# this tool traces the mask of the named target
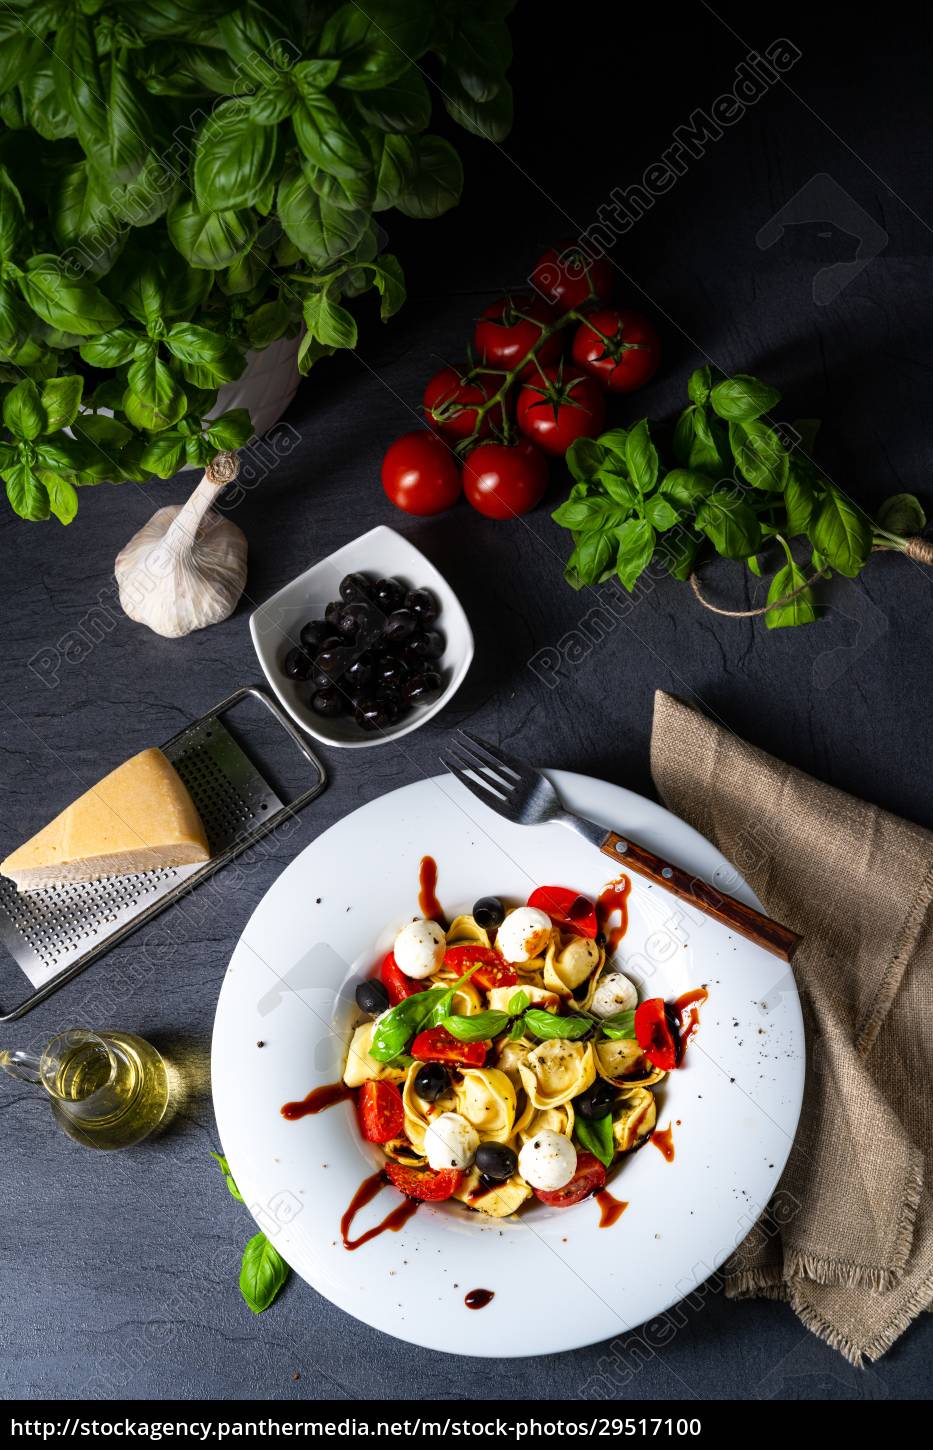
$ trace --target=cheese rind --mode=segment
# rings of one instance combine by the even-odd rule
[[[114,876],[203,862],[210,856],[205,830],[189,793],[175,769],[159,749],[151,748],[131,758],[104,778],[0,864],[0,873],[12,879],[20,892]]]

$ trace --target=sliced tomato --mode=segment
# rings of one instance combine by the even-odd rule
[[[422,983],[406,976],[398,966],[393,952],[389,951],[383,961],[380,972],[381,979],[388,993],[391,1005],[396,1005],[406,998],[424,989]]]
[[[480,964],[470,980],[483,990],[519,984],[519,977],[512,967],[494,949],[476,945],[467,944],[448,948],[445,953],[445,966],[449,966],[461,975],[476,964]]]
[[[460,1185],[464,1174],[459,1169],[444,1169],[437,1172],[423,1171],[395,1162],[390,1162],[385,1165],[385,1172],[390,1182],[401,1192],[407,1196],[418,1200],[435,1202],[449,1199]]]
[[[602,1189],[606,1185],[607,1175],[604,1165],[591,1153],[584,1151],[578,1153],[576,1170],[569,1182],[560,1189],[549,1191],[534,1189],[536,1197],[549,1206],[560,1207],[572,1206]]]
[[[526,905],[544,910],[562,930],[595,939],[598,932],[596,904],[579,893],[563,887],[553,886],[542,886],[533,891]]]
[[[395,1085],[387,1081],[379,1080],[364,1082],[358,1098],[358,1110],[362,1136],[367,1142],[384,1143],[402,1134],[404,1126],[404,1108],[401,1094]]]
[[[659,1070],[672,1071],[678,1066],[678,1045],[668,1020],[665,1001],[659,998],[645,1000],[635,1009],[634,1024],[636,1039],[648,1061]]]
[[[483,1067],[491,1041],[460,1042],[443,1025],[421,1031],[415,1038],[410,1050],[411,1056],[418,1060],[446,1063],[470,1067]]]

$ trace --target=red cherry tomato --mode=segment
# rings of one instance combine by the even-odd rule
[[[605,421],[605,401],[601,390],[595,379],[577,370],[566,370],[550,366],[541,370],[541,375],[528,377],[518,396],[516,417],[519,429],[539,447],[549,454],[563,457],[572,443],[579,437],[596,437],[603,429]]]
[[[583,895],[567,888],[555,886],[543,886],[536,889],[528,899],[527,905],[544,910],[563,931],[595,939],[598,932],[596,905]]]
[[[598,301],[607,302],[612,296],[614,277],[613,265],[604,257],[590,259],[578,244],[572,241],[563,241],[547,249],[538,260],[529,279],[539,294],[561,313],[584,306],[591,298],[591,289]]]
[[[661,343],[653,324],[641,314],[630,310],[605,309],[592,314],[588,323],[581,324],[574,337],[572,347],[573,360],[612,392],[626,393],[641,387],[653,377],[660,363]]]
[[[404,1128],[404,1109],[401,1094],[395,1085],[386,1081],[366,1081],[362,1086],[358,1100],[358,1111],[362,1136],[367,1142],[384,1143],[401,1134]]]
[[[672,1071],[678,1066],[678,1045],[667,1018],[666,1005],[662,998],[644,1000],[635,1010],[634,1025],[636,1040],[650,1063],[659,1070]]]
[[[588,1151],[578,1152],[576,1170],[570,1181],[560,1189],[550,1191],[534,1189],[536,1197],[549,1206],[560,1207],[572,1206],[602,1189],[605,1185],[607,1177],[605,1166]]]
[[[461,975],[476,963],[480,963],[470,980],[483,990],[487,991],[497,987],[516,985],[520,982],[518,975],[508,963],[493,949],[475,945],[463,945],[448,948],[445,953],[445,965],[455,969]]]
[[[476,406],[486,401],[496,389],[493,377],[482,376],[466,381],[454,367],[446,367],[435,374],[426,386],[423,397],[424,412],[428,422],[442,431],[448,437],[456,440],[471,437],[478,427]],[[478,437],[488,436],[492,426],[492,410],[482,417],[479,427]]]
[[[396,1162],[390,1162],[385,1165],[385,1172],[390,1182],[401,1192],[407,1196],[422,1201],[442,1201],[450,1198],[460,1185],[464,1174],[460,1170],[446,1169],[435,1172],[418,1170]]]
[[[481,444],[468,455],[463,472],[464,491],[470,504],[482,514],[492,519],[510,519],[526,513],[541,500],[548,486],[548,467],[544,456],[530,442],[523,440],[513,445],[489,442]]]
[[[474,339],[476,354],[481,364],[492,368],[511,371],[519,365],[539,339],[544,328],[555,320],[556,313],[537,295],[523,294],[519,296],[502,298],[485,309],[476,325]],[[553,334],[542,342],[534,357],[543,365],[556,362],[562,352],[561,334]]]
[[[389,951],[383,961],[380,971],[381,979],[388,993],[391,1005],[396,1005],[407,997],[415,994],[424,989],[421,982],[407,977],[398,966],[393,952]]]
[[[420,516],[434,515],[450,507],[461,494],[461,481],[456,459],[449,446],[435,434],[426,430],[417,430],[401,435],[387,450],[382,463],[382,481],[384,490],[392,502],[405,512]]]
[[[444,1027],[438,1026],[421,1031],[415,1038],[410,1049],[411,1056],[418,1060],[447,1063],[470,1067],[480,1067],[484,1064],[487,1052],[491,1045],[490,1041],[460,1042]]]

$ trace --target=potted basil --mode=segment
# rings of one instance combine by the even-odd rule
[[[395,257],[380,250],[376,215],[394,208],[416,219],[436,217],[459,200],[463,168],[452,144],[429,131],[434,96],[465,129],[498,142],[510,128],[508,0],[368,0],[365,7],[319,0],[270,0],[233,6],[220,0],[152,0],[134,7],[108,0],[10,0],[0,17],[0,470],[11,506],[23,519],[74,518],[79,487],[99,482],[166,478],[186,464],[205,468],[219,450],[235,450],[286,406],[302,372],[333,351],[355,345],[358,326],[346,302],[375,287],[386,319],[405,301],[404,273]],[[249,387],[256,368],[266,371],[261,390],[272,406],[257,408]]]

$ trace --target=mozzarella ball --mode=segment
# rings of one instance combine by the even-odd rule
[[[536,1133],[525,1142],[520,1151],[518,1161],[519,1175],[534,1189],[552,1191],[562,1188],[572,1179],[576,1170],[577,1156],[574,1146],[568,1137],[551,1130],[543,1130]]]
[[[637,1006],[638,1000],[637,988],[622,972],[609,972],[602,977],[597,986],[590,1004],[590,1010],[596,1017],[607,1018],[624,1011],[632,1010]]]
[[[411,979],[424,979],[433,974],[443,963],[446,946],[446,938],[443,930],[434,920],[420,919],[407,924],[397,935],[393,949],[395,960],[400,970]]]
[[[435,1171],[447,1169],[467,1169],[472,1163],[479,1145],[479,1136],[473,1126],[460,1114],[453,1112],[442,1112],[427,1128],[424,1139],[424,1150],[430,1168]]]
[[[551,918],[539,908],[524,906],[510,913],[499,928],[496,939],[496,947],[509,963],[524,963],[541,954],[547,947],[552,927]]]

